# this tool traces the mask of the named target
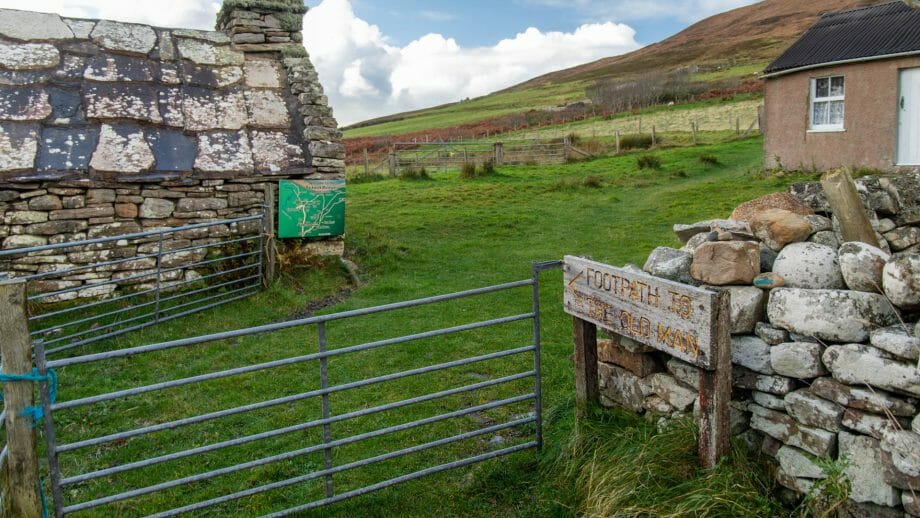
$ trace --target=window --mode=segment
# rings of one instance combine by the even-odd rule
[[[811,120],[810,129],[816,131],[839,131],[844,129],[844,104],[845,82],[843,76],[815,78],[811,80],[811,111],[810,116]]]

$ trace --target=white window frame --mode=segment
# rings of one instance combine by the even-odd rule
[[[846,83],[844,74],[831,76],[813,77],[810,81],[809,115],[809,132],[840,132],[845,131],[846,104],[845,105]],[[843,118],[839,124],[814,124],[815,106],[819,103],[829,103],[838,101],[843,102],[844,109],[843,114]],[[826,97],[817,97],[817,81],[827,78],[829,91],[832,80],[837,78],[844,79],[844,90],[843,95],[835,96],[829,95]]]

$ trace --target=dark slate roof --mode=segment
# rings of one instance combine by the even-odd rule
[[[841,12],[824,14],[820,20],[800,37],[794,44],[763,72],[767,75],[843,61],[880,57],[916,52],[920,54],[920,9],[911,7],[899,0],[878,5]]]

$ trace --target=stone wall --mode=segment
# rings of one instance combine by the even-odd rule
[[[670,280],[731,292],[733,385],[732,431],[777,461],[777,480],[796,501],[827,475],[813,461],[818,458],[847,459],[846,475],[852,484],[849,506],[854,516],[920,516],[920,504],[915,493],[920,487],[920,374],[917,367],[920,349],[920,173],[888,178],[867,177],[856,180],[882,248],[859,243],[844,243],[819,183],[797,184],[787,193],[778,193],[738,206],[729,219],[674,226],[684,248],[656,248],[642,270]],[[599,379],[603,405],[624,407],[660,420],[695,412],[698,401],[699,370],[621,336],[612,334],[599,344]]]
[[[242,9],[240,0],[229,0],[219,16],[221,32],[160,28],[109,21],[62,18],[58,15],[0,9],[0,238],[4,250],[236,217],[261,212],[266,192],[278,179],[344,178],[344,146],[315,71],[301,44],[302,3],[270,1],[267,9]],[[32,271],[35,265],[21,264],[16,270]]]

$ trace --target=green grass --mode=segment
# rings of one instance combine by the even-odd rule
[[[585,99],[585,83],[573,82],[553,85],[548,85],[522,91],[514,91],[500,92],[466,101],[380,119],[382,123],[344,130],[344,138],[350,138],[395,135],[425,130],[458,126],[508,114],[562,105]]]
[[[641,263],[655,246],[679,244],[671,231],[672,224],[728,215],[737,203],[784,188],[798,177],[771,178],[760,173],[762,139],[748,139],[719,145],[652,151],[661,161],[661,170],[638,169],[635,154],[560,166],[499,168],[496,175],[463,180],[455,173],[436,173],[424,183],[389,180],[350,186],[348,206],[349,254],[362,267],[365,284],[324,312],[336,312],[529,278],[531,262],[584,254],[611,264]],[[525,452],[477,466],[444,473],[303,515],[308,516],[575,516],[595,509],[592,472],[602,463],[623,464],[626,478],[598,487],[619,489],[621,502],[667,515],[704,509],[711,514],[760,514],[772,508],[746,461],[736,458],[709,475],[694,469],[692,428],[662,436],[638,420],[600,414],[588,437],[574,433],[572,404],[571,321],[561,310],[561,273],[545,273],[541,292],[547,439],[544,453]],[[315,389],[320,382],[316,363],[285,367],[54,413],[59,441],[68,442]],[[302,328],[59,370],[61,401],[135,386],[316,352],[316,328]],[[284,275],[269,290],[253,298],[80,351],[144,344],[279,321],[307,314],[312,301],[337,294],[349,279],[336,263],[317,263],[309,269]],[[61,455],[65,477],[316,419],[320,401],[309,400]],[[529,321],[329,359],[329,382],[338,384],[531,343]],[[327,332],[331,349],[529,311],[531,294],[525,288],[467,300],[330,323]],[[319,443],[321,430],[313,429],[65,488],[69,504]],[[312,454],[196,484],[190,484],[73,516],[137,516],[321,469],[322,454]],[[528,370],[532,358],[521,356],[331,395],[333,415]],[[335,449],[336,465],[516,418],[527,413],[527,405],[519,404]],[[533,383],[525,381],[332,425],[333,438],[341,438],[531,391]],[[335,476],[336,491],[345,491],[490,449],[487,436]],[[220,506],[207,516],[256,516],[322,497],[322,482],[314,481]],[[623,460],[646,450],[643,460],[672,459],[665,469],[656,472]],[[508,446],[527,440],[526,430],[502,433]],[[592,458],[586,446],[571,456],[576,441],[602,446]],[[718,158],[717,166],[700,162],[701,153]],[[707,501],[708,495],[723,495],[727,504]]]

